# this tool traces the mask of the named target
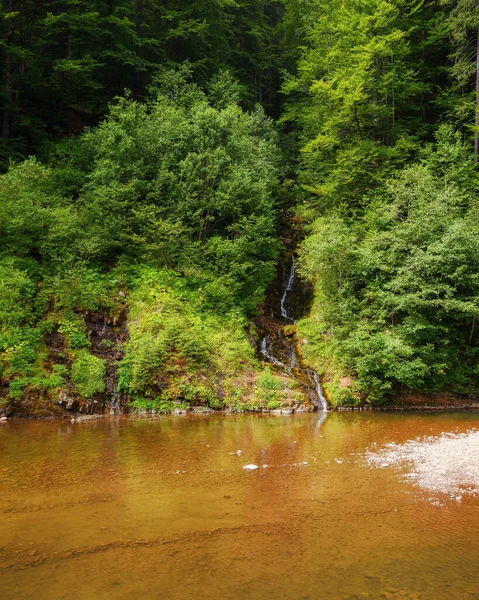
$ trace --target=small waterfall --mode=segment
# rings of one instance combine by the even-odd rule
[[[296,264],[294,255],[292,255],[290,272],[287,278],[283,277],[282,282],[280,306],[281,318],[272,317],[268,320],[263,321],[263,327],[266,334],[261,340],[258,347],[259,353],[264,361],[282,369],[302,384],[316,410],[322,413],[327,413],[328,406],[318,374],[312,370],[304,368],[301,362],[301,358],[297,353],[297,349],[294,340],[285,335],[283,330],[285,322],[294,323],[291,301],[288,302],[288,295],[294,291],[296,280]]]
[[[272,349],[272,339],[270,334],[268,334],[261,340],[260,347],[260,353],[264,358],[268,362],[276,366],[284,367],[285,365],[274,356]]]
[[[291,268],[289,277],[281,299],[280,309],[281,311],[281,315],[283,318],[294,322],[294,320],[289,316],[288,311],[286,307],[286,301],[288,293],[292,291],[295,279],[295,260],[293,255],[292,257]]]
[[[315,389],[321,406],[321,410],[323,411],[327,411],[328,407],[326,399],[323,392],[322,386],[320,382],[319,377],[316,371],[312,371],[312,377],[315,384]]]

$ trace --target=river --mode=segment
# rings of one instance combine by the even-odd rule
[[[6,599],[216,599],[378,599],[442,600],[479,598],[479,497],[472,493],[458,496],[421,488],[408,475],[408,468],[394,463],[379,469],[366,457],[390,443],[400,444],[449,432],[455,435],[479,429],[479,413],[321,413],[294,415],[222,415],[170,416],[153,419],[114,417],[72,424],[68,421],[10,421],[0,427],[0,598]],[[249,473],[243,467],[252,462],[260,467]]]

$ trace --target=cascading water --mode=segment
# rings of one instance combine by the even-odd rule
[[[268,332],[261,340],[259,346],[259,353],[265,361],[277,367],[284,369],[306,387],[309,395],[316,409],[322,412],[326,412],[328,407],[318,375],[314,370],[302,368],[294,343],[287,338],[283,331],[284,324],[296,322],[288,296],[294,292],[296,277],[296,267],[294,255],[292,256],[289,274],[287,278],[283,277],[283,281],[279,306],[281,319],[276,317],[269,320],[265,328]],[[274,343],[271,331],[275,334]],[[278,359],[278,353],[283,360]]]
[[[264,358],[268,362],[277,366],[284,367],[284,363],[278,360],[274,355],[272,349],[272,342],[271,335],[267,334],[261,341],[260,346],[260,353]]]
[[[324,395],[321,383],[320,383],[318,374],[314,371],[312,371],[312,376],[315,383],[315,387],[318,398],[321,405],[321,410],[323,411],[327,411],[328,407],[326,399]]]
[[[289,315],[286,305],[287,295],[293,290],[293,286],[295,281],[295,260],[293,255],[292,257],[291,268],[290,272],[281,300],[280,307],[281,315],[284,319],[295,322]]]

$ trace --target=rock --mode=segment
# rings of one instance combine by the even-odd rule
[[[66,409],[69,410],[73,410],[77,406],[77,402],[72,398],[68,398],[68,400],[66,404]]]
[[[126,297],[126,296],[125,292],[121,291],[118,292],[119,296],[120,296],[124,298]]]
[[[60,405],[64,405],[67,410],[74,410],[78,404],[76,400],[70,397],[66,394],[62,393],[59,398],[58,403]]]
[[[259,467],[257,465],[253,464],[249,464],[244,466],[243,465],[243,469],[250,471],[253,471],[258,469]]]
[[[241,456],[242,452],[243,451],[239,450],[235,453],[239,456]]]
[[[5,416],[1,416],[0,419],[0,423],[3,423],[7,421],[8,419],[9,418]]]
[[[175,409],[174,412],[174,414],[179,415],[186,414],[186,410],[180,409]]]

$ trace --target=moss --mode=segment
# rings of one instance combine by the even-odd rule
[[[179,405],[175,405],[172,401],[161,399],[149,399],[140,397],[130,401],[129,406],[133,409],[139,411],[145,411],[159,413],[171,413],[174,409],[179,407]]]

